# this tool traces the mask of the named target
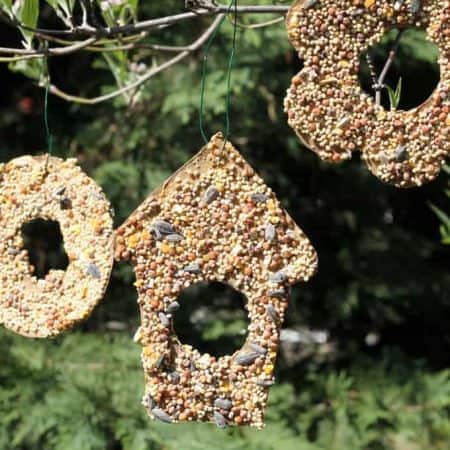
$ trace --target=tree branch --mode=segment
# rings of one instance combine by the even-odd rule
[[[113,92],[101,96],[90,98],[75,96],[64,92],[54,85],[50,85],[49,92],[59,97],[71,102],[80,104],[91,105],[97,104],[114,98],[137,88],[147,81],[161,72],[169,68],[188,56],[191,53],[201,48],[211,36],[220,24],[225,14],[219,14],[205,32],[194,42],[186,48],[186,49],[164,63],[151,69],[140,77],[135,81]]]
[[[397,35],[391,50],[380,75],[377,80],[375,87],[374,85],[375,93],[375,100],[377,105],[381,105],[381,92],[384,87],[384,82],[389,71],[395,59],[398,48],[400,44],[401,39],[405,30],[401,29]]]
[[[34,32],[50,35],[63,35],[74,38],[82,36],[109,37],[136,33],[155,28],[159,28],[174,24],[188,20],[206,16],[212,16],[222,14],[229,12],[229,6],[225,5],[218,5],[210,9],[200,9],[164,17],[137,22],[120,26],[97,28],[90,26],[79,26],[69,30],[63,30],[34,28],[28,27],[19,22],[12,21],[8,18],[5,18],[11,26],[18,27],[24,30]],[[236,7],[237,14],[262,14],[287,13],[290,7],[286,5],[244,5]]]

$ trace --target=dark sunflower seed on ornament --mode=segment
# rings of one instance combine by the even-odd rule
[[[209,204],[211,203],[218,198],[220,193],[219,192],[214,186],[209,186],[205,192],[203,198],[203,200],[205,204]]]
[[[173,371],[168,374],[169,379],[171,382],[176,384],[179,383],[180,379],[180,376],[178,372],[177,371]]]
[[[402,162],[406,161],[409,157],[409,155],[407,149],[405,145],[399,145],[396,149],[395,153],[395,157],[398,162]]]
[[[160,369],[163,365],[164,363],[165,357],[164,355],[160,355],[156,361],[154,365],[154,366],[156,369]]]
[[[273,305],[270,304],[266,306],[266,312],[269,317],[275,322],[279,321],[279,316],[276,310]]]
[[[170,303],[167,308],[166,311],[167,314],[172,314],[176,312],[180,307],[180,304],[176,301],[174,301]]]
[[[218,398],[214,400],[214,406],[218,408],[226,410],[230,410],[232,406],[232,402],[230,400],[221,398]]]
[[[67,197],[65,197],[59,200],[61,209],[65,210],[72,209],[72,201]]]
[[[262,193],[256,193],[251,195],[251,200],[256,203],[266,203],[269,198],[268,196]]]
[[[201,270],[198,264],[194,263],[193,263],[184,267],[183,270],[185,272],[193,274],[200,274],[201,272]]]
[[[162,236],[167,235],[174,234],[175,232],[172,225],[168,222],[163,220],[157,220],[152,224],[152,228],[157,234],[164,235]]]
[[[277,289],[275,290],[269,291],[268,294],[270,297],[279,298],[284,298],[286,295],[287,294],[285,289]]]
[[[288,277],[287,276],[284,272],[280,271],[279,272],[269,275],[269,281],[273,282],[274,283],[282,283],[286,281]]]
[[[273,241],[275,239],[276,235],[276,229],[274,225],[270,223],[266,225],[264,232],[265,240],[269,241]]]
[[[152,396],[150,395],[149,395],[145,398],[144,402],[144,406],[145,405],[147,409],[151,410],[156,407],[156,403]]]
[[[169,241],[170,242],[179,242],[185,239],[184,238],[181,234],[176,233],[172,233],[172,234],[165,235],[165,240]]]
[[[154,417],[162,422],[167,423],[172,423],[173,421],[172,417],[160,408],[154,407],[156,408],[151,409],[151,413],[152,413]]]
[[[303,6],[304,6],[305,9],[307,9],[311,8],[317,4],[318,2],[318,0],[306,0]]]
[[[411,0],[410,11],[413,14],[417,14],[420,10],[422,6],[422,1],[420,0]]]
[[[54,191],[53,195],[57,197],[61,196],[65,193],[66,189],[67,188],[63,185],[54,190],[56,191]]]
[[[96,279],[101,279],[101,273],[98,267],[93,263],[88,263],[86,266],[86,272],[91,276]]]
[[[257,358],[261,356],[259,353],[255,352],[250,352],[248,353],[244,353],[240,354],[235,358],[235,362],[240,365],[245,366],[247,366],[253,364]]]
[[[214,422],[218,427],[222,429],[227,427],[227,422],[224,416],[223,415],[216,411],[214,411],[213,416],[213,420]]]
[[[258,344],[254,343],[248,343],[249,347],[255,352],[261,354],[259,355],[264,355],[267,353],[267,349]]]
[[[273,386],[275,382],[271,379],[258,379],[256,382],[257,385],[263,387],[269,387]]]
[[[161,323],[164,327],[169,327],[171,322],[170,323],[170,319],[167,316],[167,315],[162,312],[161,311],[158,315],[159,319]]]

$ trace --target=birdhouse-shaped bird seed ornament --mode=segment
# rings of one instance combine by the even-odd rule
[[[153,192],[117,231],[117,259],[131,259],[135,269],[142,323],[135,338],[143,346],[142,357],[145,374],[145,393],[143,401],[151,416],[164,422],[193,421],[214,422],[221,428],[230,425],[249,425],[262,428],[269,387],[274,383],[273,374],[279,339],[279,332],[287,307],[289,287],[296,282],[308,280],[317,269],[317,254],[308,239],[282,207],[271,190],[247,163],[239,152],[219,133],[191,160],[169,178],[163,185]],[[234,354],[216,358],[180,342],[172,325],[172,318],[180,306],[177,301],[179,294],[190,285],[202,281],[217,281],[226,283],[245,294],[250,323],[246,343]]]

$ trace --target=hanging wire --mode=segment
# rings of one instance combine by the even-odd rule
[[[48,100],[50,88],[51,83],[47,57],[44,60],[44,66],[46,81],[46,85],[44,99],[44,123],[46,135],[47,147],[48,156],[52,155],[53,147],[53,136],[51,132],[49,124],[48,111]]]
[[[231,11],[234,4],[234,23],[232,43],[232,47],[227,67],[227,78],[226,85],[227,89],[226,100],[226,122],[224,143],[224,147],[228,139],[230,132],[231,87],[232,73],[236,50],[237,32],[237,0],[231,0],[227,10],[205,47],[202,69],[201,89],[200,98],[199,118],[200,132],[206,145],[208,142],[208,138],[205,130],[204,121],[205,92],[207,73],[207,65],[210,48],[226,17]]]

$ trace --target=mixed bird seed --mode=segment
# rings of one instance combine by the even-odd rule
[[[230,143],[224,144],[222,134],[217,134],[200,152],[148,198],[117,232],[116,258],[131,259],[135,269],[142,323],[134,339],[143,346],[142,358],[146,383],[143,403],[152,417],[164,422],[193,421],[211,422],[222,428],[229,425],[250,425],[263,428],[263,417],[269,389],[272,383],[280,329],[287,305],[289,286],[299,281],[306,281],[314,274],[317,264],[317,255],[307,238],[280,205],[273,193]],[[190,285],[202,281],[226,282],[246,295],[250,322],[246,344],[234,354],[217,358],[180,342],[173,328],[173,316],[180,307],[177,301],[179,294]],[[174,234],[181,237],[176,240],[168,239]],[[266,232],[270,223],[275,231]]]
[[[103,295],[108,282],[113,262],[114,235],[110,205],[98,185],[78,168],[74,159],[64,161],[58,158],[45,156],[36,157],[23,156],[0,166],[0,324],[13,331],[25,336],[42,338],[56,335],[70,328],[77,322],[86,318]],[[22,225],[39,218],[59,222],[69,263],[66,270],[50,270],[43,280],[37,278],[24,245],[21,231]]]
[[[303,143],[325,160],[338,162],[351,158],[353,152],[359,151],[373,173],[385,182],[401,187],[420,186],[436,177],[450,152],[450,60],[450,2],[446,0],[300,0],[295,2],[287,17],[287,27],[290,40],[304,61],[304,69],[293,78],[285,100],[285,109],[288,115],[288,121]],[[437,46],[440,52],[440,82],[429,99],[417,108],[408,111],[396,110],[387,111],[361,89],[358,78],[360,56],[367,48],[380,41],[383,35],[392,28],[403,29],[413,27],[426,31],[427,38]]]

